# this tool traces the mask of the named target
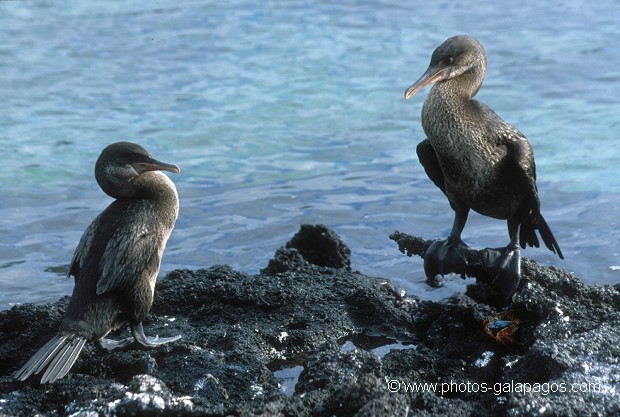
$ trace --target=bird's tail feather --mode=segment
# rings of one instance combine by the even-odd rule
[[[541,214],[538,219],[537,226],[541,237],[548,249],[557,254],[561,258],[559,259],[564,259],[562,252],[551,230]]]
[[[532,217],[528,218],[521,224],[519,238],[521,245],[524,249],[527,244],[533,247],[539,247],[539,240],[536,234],[537,229],[547,248],[558,255],[562,259],[564,259],[562,252],[551,230],[542,215],[539,215],[533,218]]]
[[[47,368],[41,379],[41,383],[53,382],[65,376],[71,368],[77,359],[87,339],[73,335],[55,335],[49,342],[36,352],[30,360],[20,369],[15,373],[15,378],[23,381],[32,375],[40,373],[43,369]]]
[[[520,228],[519,235],[519,239],[521,247],[525,249],[526,245],[533,247],[539,247],[539,240],[535,232],[536,228],[532,223],[530,219],[528,219],[522,223]]]

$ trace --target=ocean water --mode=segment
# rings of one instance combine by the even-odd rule
[[[203,1],[49,2],[29,0],[0,2],[0,309],[22,302],[48,302],[70,293],[74,283],[65,277],[75,246],[88,223],[111,202],[94,181],[93,166],[103,146],[122,139],[140,143],[158,159],[180,165],[182,173],[171,176],[180,194],[181,211],[162,263],[162,274],[177,268],[201,268],[224,263],[246,273],[257,273],[303,223],[322,223],[334,229],[352,249],[353,268],[372,276],[385,277],[409,293],[434,300],[464,289],[464,282],[456,278],[439,290],[426,287],[421,260],[402,256],[387,236],[396,229],[430,238],[446,237],[453,215],[444,196],[428,180],[415,155],[415,145],[424,138],[419,116],[426,91],[405,103],[402,93],[426,70],[433,49],[451,34],[470,33],[485,45],[488,57],[487,77],[478,97],[527,136],[535,150],[542,210],[566,256],[564,262],[545,249],[526,249],[522,255],[569,270],[588,283],[613,284],[620,282],[620,178],[618,136],[620,116],[620,55],[618,51],[620,4],[616,1],[554,0],[538,4],[469,2],[467,7],[453,2],[358,1]],[[495,247],[507,244],[506,223],[472,214],[462,237],[473,247]]]

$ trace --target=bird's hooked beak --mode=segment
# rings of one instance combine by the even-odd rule
[[[149,171],[154,171],[163,170],[175,173],[180,173],[180,168],[174,164],[170,164],[159,161],[150,157],[145,160],[138,162],[132,164],[133,168],[140,174]]]
[[[429,67],[423,75],[411,86],[407,89],[404,95],[405,100],[408,100],[410,98],[427,85],[450,78],[452,67],[446,67],[438,69],[435,67]]]

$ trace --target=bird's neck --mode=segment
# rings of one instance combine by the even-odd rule
[[[430,91],[423,105],[421,118],[423,129],[438,153],[445,154],[454,153],[460,155],[468,154],[470,146],[476,146],[478,136],[476,131],[472,127],[472,122],[478,119],[475,109],[476,102],[471,95],[472,89],[478,87],[471,84],[465,85],[456,78],[435,84]]]
[[[471,100],[476,95],[480,88],[483,80],[482,76],[474,72],[470,73],[466,72],[457,77],[439,82],[433,85],[431,90],[431,94],[436,94],[441,96],[448,100],[456,102],[465,102]]]
[[[474,73],[471,74],[465,73],[457,77],[439,82],[433,85],[424,103],[422,114],[424,119],[431,120],[441,115],[442,119],[448,121],[452,121],[455,117],[459,118],[471,111],[472,99],[478,91],[482,82],[482,77]]]
[[[426,134],[430,138],[438,136],[443,136],[443,130],[447,129],[451,129],[458,124],[462,114],[466,112],[467,104],[470,99],[469,95],[464,93],[453,80],[449,80],[435,84],[432,88],[425,100],[422,110],[422,124]]]
[[[176,188],[173,182],[163,173],[159,171],[150,171],[142,174],[134,179],[132,184],[135,188],[136,197],[148,199],[166,200],[171,199],[175,200],[178,198]]]
[[[155,205],[160,207],[172,218],[176,219],[179,208],[179,204],[178,195],[174,184],[164,173],[157,171],[145,172],[139,176],[134,178],[131,184],[133,191],[130,197],[124,198],[128,201],[133,200],[149,200]]]

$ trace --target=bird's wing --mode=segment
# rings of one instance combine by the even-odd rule
[[[536,232],[538,221],[540,217],[540,206],[535,178],[535,167],[533,155],[530,144],[520,132],[506,124],[505,128],[498,138],[498,145],[505,148],[505,156],[502,162],[502,177],[510,180],[522,199],[517,210],[508,222],[515,221],[520,225],[519,234],[520,245],[524,248],[528,245],[539,248],[539,240]]]
[[[83,269],[85,260],[90,250],[96,232],[98,221],[101,216],[100,214],[89,226],[84,232],[75,250],[70,266],[67,278],[71,276],[77,277],[81,269]]]
[[[427,175],[438,188],[445,194],[445,183],[443,171],[441,169],[436,153],[429,140],[425,139],[417,145],[416,151],[420,162],[424,168]]]
[[[482,102],[471,100],[472,105],[478,108],[477,114],[481,115],[481,119],[480,124],[488,127],[484,136],[495,139],[494,145],[498,147],[504,147],[506,151],[502,166],[504,178],[510,178],[514,180],[519,189],[525,190],[526,194],[524,209],[531,210],[538,216],[540,206],[536,184],[536,171],[533,151],[531,145],[523,134],[505,121],[490,108]]]
[[[155,225],[147,221],[147,216],[125,216],[116,226],[114,231],[107,244],[99,264],[99,277],[97,284],[96,293],[99,295],[112,290],[126,287],[135,277],[146,269],[151,269],[155,272],[159,265],[166,236],[163,236]]]
[[[536,181],[536,171],[533,152],[531,146],[523,134],[511,127],[508,133],[504,134],[500,140],[507,150],[506,157],[504,161],[504,175],[508,178],[515,180],[520,189],[525,191],[524,210],[530,211],[536,217],[540,215],[540,205]]]
[[[505,165],[506,173],[516,180],[520,189],[524,190],[525,196],[520,213],[517,214],[521,219],[520,241],[522,246],[529,244],[538,248],[538,240],[534,230],[538,230],[547,248],[563,259],[563,255],[558,243],[540,211],[540,202],[536,182],[535,164],[532,150],[530,144],[520,132],[516,131],[516,134],[510,136],[510,140],[506,140],[507,153],[508,157]]]

